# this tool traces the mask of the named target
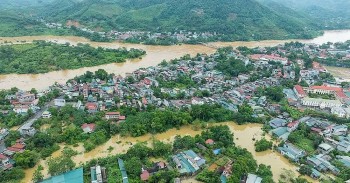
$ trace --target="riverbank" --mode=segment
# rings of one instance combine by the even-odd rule
[[[237,46],[258,47],[275,46],[286,42],[295,41],[299,41],[305,43],[310,43],[321,44],[329,42],[336,42],[350,40],[350,30],[341,30],[339,31],[325,31],[324,35],[311,40],[270,40],[262,41],[240,42],[222,42],[208,43],[208,46],[202,45],[183,45],[161,46],[156,46],[137,44],[132,44],[116,42],[109,43],[99,42],[92,42],[87,39],[81,37],[67,36],[35,36],[13,37],[0,37],[0,43],[11,42],[18,44],[22,44],[24,42],[31,42],[34,40],[45,40],[63,44],[69,42],[70,44],[87,43],[94,47],[115,48],[125,47],[129,49],[132,48],[141,49],[146,51],[147,55],[139,59],[130,60],[125,63],[116,63],[77,69],[56,71],[43,74],[14,74],[0,75],[0,89],[8,89],[15,87],[25,90],[29,90],[36,87],[39,91],[47,88],[55,82],[64,83],[68,80],[76,76],[84,74],[87,71],[95,71],[99,69],[103,69],[110,73],[125,75],[125,73],[131,72],[139,68],[145,67],[154,66],[160,63],[164,60],[169,60],[181,57],[186,54],[195,55],[199,53],[211,54],[215,52],[215,48],[228,46],[239,47]]]
[[[253,138],[259,140],[264,137],[269,139],[269,135],[264,135],[261,124],[251,124],[239,125],[233,122],[225,122],[223,123],[216,123],[211,125],[228,125],[234,136],[234,141],[236,145],[246,149],[253,154],[253,156],[259,164],[263,164],[270,165],[273,173],[273,178],[277,183],[281,173],[285,169],[293,171],[296,175],[300,174],[296,171],[298,167],[292,164],[284,157],[277,152],[270,150],[257,153],[255,150]],[[134,144],[138,142],[149,142],[152,138],[168,143],[172,143],[176,135],[186,136],[187,135],[194,136],[201,133],[201,130],[195,131],[190,124],[189,126],[184,126],[179,129],[171,129],[166,132],[154,135],[149,134],[139,137],[121,137],[118,135],[114,136],[105,143],[89,152],[84,152],[83,144],[79,144],[77,147],[69,146],[72,149],[79,152],[79,154],[73,157],[73,160],[78,166],[95,158],[105,157],[114,154],[124,153]],[[22,180],[23,183],[27,183],[31,181],[34,172],[38,165],[33,168],[25,170],[25,179]],[[43,160],[38,163],[44,167],[43,175],[48,178],[47,168],[48,170],[47,160]],[[55,152],[51,157],[57,157],[61,155],[61,151],[65,144],[60,144],[61,149]],[[114,147],[112,151],[106,150],[110,147]],[[311,179],[307,179],[310,181],[315,182]]]

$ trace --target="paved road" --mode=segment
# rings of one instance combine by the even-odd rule
[[[27,129],[31,127],[35,121],[39,119],[45,111],[47,111],[49,107],[53,106],[54,104],[54,99],[48,103],[44,106],[38,111],[37,111],[35,115],[26,121],[22,126],[17,129],[17,131],[21,132],[23,128],[24,129]],[[59,96],[61,97],[57,97],[59,98],[63,98],[63,96]]]

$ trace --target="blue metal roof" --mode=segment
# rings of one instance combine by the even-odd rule
[[[125,168],[124,163],[122,159],[118,158],[118,162],[120,170],[122,175],[122,179],[123,183],[128,183],[128,178],[127,173]]]
[[[41,183],[83,183],[83,168],[78,168],[80,169],[73,170],[60,175],[51,177],[42,181]]]

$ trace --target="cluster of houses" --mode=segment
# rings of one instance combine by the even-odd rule
[[[278,148],[278,150],[282,155],[287,156],[291,161],[298,162],[302,159],[306,159],[307,164],[313,167],[311,177],[316,178],[320,178],[322,172],[330,172],[336,175],[339,173],[339,169],[338,169],[331,163],[338,160],[343,163],[343,165],[350,168],[349,160],[350,158],[349,156],[340,156],[333,160],[328,154],[333,151],[337,151],[346,153],[350,153],[350,137],[347,125],[340,125],[332,123],[328,121],[310,117],[304,117],[296,121],[290,121],[290,119],[284,119],[278,118],[272,119],[269,123],[273,130],[271,130],[272,134],[281,140],[285,141],[284,145]],[[287,140],[290,133],[296,130],[301,123],[305,124],[311,129],[311,133],[314,133],[318,135],[323,138],[323,143],[319,144],[315,155],[309,155],[302,149],[291,143]]]
[[[184,42],[192,40],[201,39],[201,40],[211,38],[220,34],[213,32],[195,32],[182,30],[173,32],[158,32],[152,33],[154,32],[136,31],[135,30],[129,31],[123,31],[111,30],[107,32],[101,31],[95,31],[91,29],[85,27],[79,24],[73,23],[69,20],[66,25],[60,24],[62,23],[47,22],[43,19],[37,20],[41,22],[48,28],[53,29],[64,29],[69,28],[74,25],[79,30],[87,33],[92,34],[96,33],[103,37],[116,40],[122,41],[126,41],[130,39],[134,40],[138,40],[141,42],[146,40],[171,39],[175,40],[178,42]]]
[[[27,93],[29,92],[20,91],[13,95],[7,95],[5,98],[5,99],[10,101],[10,102],[13,107],[13,111],[18,114],[26,114],[30,108],[33,111],[35,111],[41,108],[36,107],[39,101],[36,97],[35,94]]]
[[[0,171],[5,171],[13,168],[13,167],[15,163],[13,159],[15,153],[19,153],[24,152],[26,145],[24,142],[24,139],[20,138],[22,139],[18,139],[15,144],[9,147],[0,150]]]

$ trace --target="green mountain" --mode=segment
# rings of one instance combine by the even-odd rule
[[[113,29],[125,31],[130,30],[139,30],[156,32],[184,30],[202,32],[215,32],[226,35],[221,37],[222,40],[243,40],[266,39],[307,38],[311,38],[318,34],[319,27],[311,22],[307,17],[300,15],[294,11],[285,7],[278,7],[284,9],[284,11],[272,9],[259,3],[254,0],[85,0],[81,1],[67,0],[59,0],[41,9],[40,13],[45,19],[58,22],[65,23],[69,20],[74,20],[87,27],[97,30],[108,30]]]
[[[279,4],[290,8],[298,12],[298,13],[305,14],[312,18],[321,26],[326,29],[335,29],[350,28],[350,0],[257,0],[265,5],[270,7],[271,4],[275,3],[279,3]]]

